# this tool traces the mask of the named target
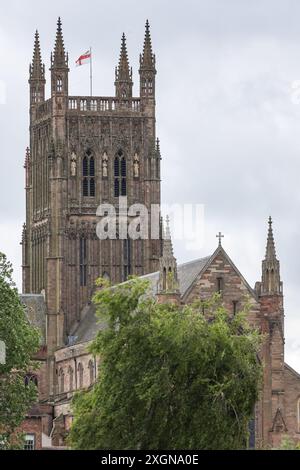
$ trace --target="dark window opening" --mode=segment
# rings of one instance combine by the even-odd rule
[[[237,309],[238,301],[235,300],[232,302],[233,306],[233,315],[236,315],[237,311]]]
[[[90,186],[89,190],[90,188],[89,195],[92,197],[96,196],[95,195],[95,180],[96,179],[92,178],[90,180]]]
[[[115,177],[119,176],[119,160],[117,156],[114,161],[114,175]]]
[[[92,156],[90,159],[90,167],[89,176],[95,176],[95,166],[94,159]]]
[[[126,160],[123,154],[122,150],[119,150],[115,158],[114,163],[114,178],[115,176],[114,185],[114,193],[115,197],[124,196],[128,195],[127,194],[127,183],[126,179],[127,175],[127,171]]]
[[[29,386],[30,383],[32,383],[36,386],[38,386],[38,379],[36,375],[32,374],[28,374],[25,376],[24,383],[25,381],[25,386]]]
[[[121,160],[121,175],[122,177],[126,177],[126,161],[124,157]]]
[[[114,193],[115,197],[119,197],[120,193],[119,188],[119,179],[117,178],[115,178],[114,185]]]
[[[87,157],[84,157],[83,162],[83,176],[88,176],[88,161]]]
[[[223,288],[223,279],[222,277],[218,277],[217,280],[217,292],[220,293],[222,292]]]
[[[82,183],[82,192],[84,197],[95,197],[95,161],[90,150],[87,150],[85,155],[82,161],[82,174],[83,178]]]
[[[124,178],[122,178],[121,190],[121,194],[122,196],[126,196],[126,179]]]
[[[84,178],[83,181],[83,196],[88,196],[89,192],[88,187],[88,178]]]

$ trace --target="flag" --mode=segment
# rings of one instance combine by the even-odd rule
[[[89,62],[91,59],[91,50],[89,50],[82,54],[76,61],[76,66],[80,66],[85,64]]]

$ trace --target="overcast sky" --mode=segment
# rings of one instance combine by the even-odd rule
[[[0,125],[1,133],[0,176],[0,250],[6,253],[14,265],[16,282],[21,283],[21,250],[19,245],[25,213],[23,164],[25,148],[28,144],[28,66],[32,56],[34,31],[37,27],[40,32],[43,59],[48,71],[50,53],[54,43],[57,17],[61,14],[66,47],[70,55],[70,94],[89,94],[88,66],[75,68],[73,64],[78,56],[92,46],[94,57],[94,95],[114,95],[114,68],[118,59],[122,31],[127,35],[129,59],[134,69],[135,95],[138,94],[138,57],[142,48],[145,18],[150,20],[153,45],[157,60],[157,133],[161,141],[162,160],[162,202],[195,203],[205,205],[205,235],[197,250],[190,251],[184,242],[175,241],[175,251],[179,262],[211,254],[217,246],[216,234],[220,229],[225,235],[223,245],[229,255],[252,286],[261,277],[261,261],[265,253],[267,218],[271,214],[274,220],[274,232],[284,285],[285,303],[286,358],[290,365],[300,371],[300,336],[299,287],[300,271],[299,248],[300,225],[299,216],[300,192],[299,183],[300,161],[300,2],[295,0],[172,0],[115,0],[111,2],[99,0],[53,0],[49,2],[33,0],[11,0],[2,7],[0,27]]]

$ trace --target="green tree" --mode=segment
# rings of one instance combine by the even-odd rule
[[[149,286],[147,280],[133,279],[128,282],[112,288],[104,287],[94,297],[100,317],[107,319],[107,328],[99,332],[91,347],[91,353],[101,357],[99,378],[91,391],[78,393],[73,400],[74,419],[69,438],[70,446],[75,449],[235,449],[247,447],[248,427],[259,392],[261,372],[257,357],[261,341],[258,332],[250,329],[245,320],[245,312],[238,313],[233,319],[223,307],[219,295],[208,301],[179,307],[169,304],[160,304],[145,294]]]
[[[27,319],[16,288],[12,279],[12,266],[7,260],[5,255],[0,252],[0,339],[5,343],[6,351],[5,364],[0,364],[0,448],[9,448],[17,443],[14,433],[24,418],[26,413],[36,397],[36,387],[31,383],[25,387],[24,376],[29,370],[33,368],[32,358],[39,346],[39,334],[37,330],[30,325]]]

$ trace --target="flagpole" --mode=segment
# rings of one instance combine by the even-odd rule
[[[92,69],[92,49],[90,46],[90,95],[92,98],[93,86]]]

